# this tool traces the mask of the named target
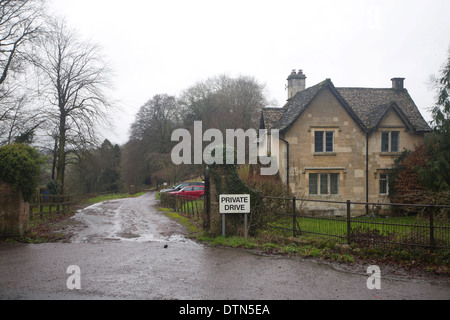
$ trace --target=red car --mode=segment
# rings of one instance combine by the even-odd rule
[[[200,185],[196,186],[188,186],[184,188],[179,191],[171,192],[169,193],[170,195],[186,197],[187,198],[199,198],[203,196],[204,194],[204,186]]]

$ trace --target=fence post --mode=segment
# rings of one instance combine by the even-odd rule
[[[222,214],[222,236],[225,237],[226,237],[226,216],[223,212]]]
[[[56,213],[59,214],[61,213],[60,210],[61,196],[58,194],[56,197]]]
[[[347,244],[351,245],[351,201],[349,200],[347,200]]]
[[[431,205],[430,216],[430,244],[432,252],[434,250],[436,245],[434,235],[434,212],[435,208],[432,206]]]
[[[293,203],[292,207],[293,213],[293,237],[297,236],[296,235],[296,198],[295,195],[292,199]]]
[[[41,221],[43,218],[43,196],[41,195],[38,196],[39,202],[39,214]]]
[[[52,214],[53,212],[53,211],[54,195],[49,195],[48,197],[49,213]]]
[[[43,195],[39,194],[37,197],[39,203],[39,207],[40,219],[44,218],[43,217]]]
[[[248,238],[248,215],[246,212],[244,215],[244,235],[247,240]]]
[[[198,217],[198,202],[197,204],[198,198],[196,197],[194,197],[194,203],[195,209],[194,216],[195,218],[195,214],[196,212]]]
[[[28,211],[29,216],[29,220],[34,220],[33,207],[30,203],[29,208],[29,213]]]

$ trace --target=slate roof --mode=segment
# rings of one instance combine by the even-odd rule
[[[282,116],[284,112],[285,109],[281,108],[264,108],[262,111],[261,126],[259,127],[269,129],[275,128],[275,126]]]
[[[261,127],[268,129],[278,129],[282,132],[288,129],[298,118],[322,89],[329,88],[350,115],[364,131],[369,132],[378,126],[386,113],[390,110],[394,110],[405,123],[409,130],[419,132],[426,132],[431,130],[429,126],[422,116],[414,102],[406,89],[399,90],[382,88],[335,88],[330,78],[297,94],[282,108],[267,108],[262,111]]]
[[[412,131],[429,131],[431,130],[429,126],[422,116],[413,100],[406,89],[399,90],[389,89],[354,88],[353,88],[337,88],[339,93],[355,112],[369,130],[376,127],[384,115],[387,107],[394,105],[398,108],[397,112],[402,112],[406,119],[412,127]]]

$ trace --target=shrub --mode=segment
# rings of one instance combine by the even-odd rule
[[[38,185],[40,174],[40,167],[43,162],[43,160],[37,150],[24,144],[13,144],[1,147],[0,148],[0,179],[7,183],[11,184],[14,190],[20,190],[23,196],[25,201],[29,201]]]

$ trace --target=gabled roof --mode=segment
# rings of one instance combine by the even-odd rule
[[[357,88],[337,88],[337,90],[342,97],[351,107],[364,124],[367,130],[372,130],[378,125],[386,112],[386,109],[394,104],[397,113],[403,113],[399,115],[404,117],[403,121],[411,125],[411,131],[431,131],[429,126],[422,116],[414,102],[406,89],[398,90],[393,89]]]
[[[409,130],[414,131],[431,131],[430,127],[423,118],[414,102],[405,88],[404,90],[385,89],[359,88],[335,88],[331,80],[328,79],[320,83],[296,94],[283,108],[271,108],[263,109],[261,123],[262,128],[271,129],[278,129],[282,132],[288,130],[291,126],[307,108],[316,96],[323,90],[327,88],[332,92],[349,114],[361,128],[364,132],[369,132],[376,128],[389,110],[394,110],[403,121]]]

